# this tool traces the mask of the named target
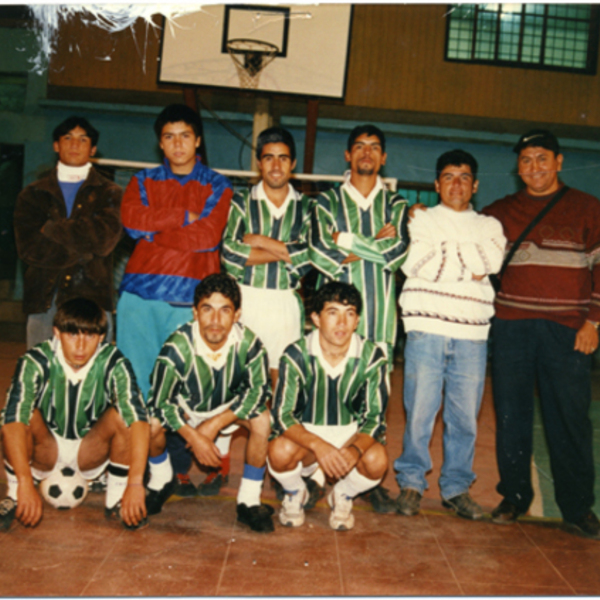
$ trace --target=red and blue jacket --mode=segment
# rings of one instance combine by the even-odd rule
[[[122,223],[129,236],[138,240],[135,249],[128,262],[120,290],[135,294],[145,299],[160,300],[175,305],[192,306],[195,286],[205,277],[220,270],[220,243],[227,220],[233,191],[228,179],[203,165],[198,158],[191,173],[182,177],[172,173],[166,160],[164,165],[138,172],[131,180],[126,189],[121,206]],[[201,216],[193,222],[189,222],[189,212],[197,213]]]

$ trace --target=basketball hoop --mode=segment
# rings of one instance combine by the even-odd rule
[[[227,50],[235,65],[240,81],[240,87],[244,88],[253,89],[257,89],[262,70],[274,59],[279,51],[277,46],[268,42],[256,40],[239,38],[241,39],[232,39],[227,42]]]

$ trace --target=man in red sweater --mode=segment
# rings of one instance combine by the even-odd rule
[[[531,478],[534,402],[534,389],[537,381],[555,488],[555,497],[568,531],[600,540],[600,523],[591,509],[594,503],[594,466],[592,450],[592,426],[588,415],[591,398],[591,355],[598,347],[598,327],[600,320],[600,202],[595,197],[570,188],[520,245],[503,276],[501,289],[496,298],[496,317],[492,330],[492,371],[494,400],[497,417],[497,456],[500,478],[497,490],[504,498],[492,514],[493,522],[503,524],[512,523],[528,510],[533,498]],[[482,211],[501,221],[510,247],[526,227],[563,186],[557,177],[564,163],[557,139],[550,131],[535,129],[522,136],[514,149],[518,156],[518,172],[526,188],[493,203]]]

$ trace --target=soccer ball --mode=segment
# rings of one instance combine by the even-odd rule
[[[74,508],[83,502],[88,492],[88,481],[79,473],[67,466],[62,469],[53,471],[50,476],[41,481],[39,488],[42,495],[47,502],[54,507],[61,510],[65,510]]]

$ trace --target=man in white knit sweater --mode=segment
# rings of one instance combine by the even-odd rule
[[[483,516],[482,508],[470,497],[469,488],[475,478],[472,468],[479,410],[485,381],[488,330],[493,313],[494,291],[487,275],[500,271],[506,243],[501,224],[495,219],[476,213],[470,202],[477,189],[477,163],[472,155],[461,150],[454,150],[441,155],[437,162],[435,188],[440,197],[440,205],[427,210],[417,210],[409,225],[411,245],[408,257],[402,268],[407,277],[400,299],[403,321],[407,336],[405,351],[404,402],[407,417],[402,454],[394,463],[401,492],[397,500],[397,512],[410,517],[418,513],[423,492],[427,487],[426,474],[431,468],[429,445],[436,416],[443,402],[444,440],[444,460],[439,481],[443,505],[454,510],[461,517],[476,520]]]

